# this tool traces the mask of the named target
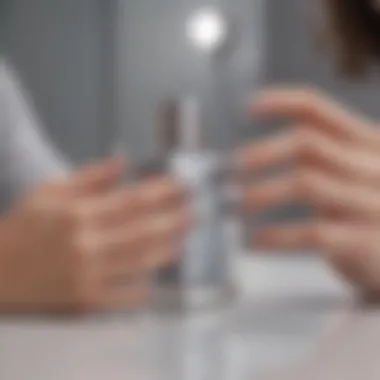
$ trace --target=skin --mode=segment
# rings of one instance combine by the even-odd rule
[[[371,120],[367,120],[344,107],[317,90],[285,87],[268,89],[252,102],[249,112],[253,118],[266,119],[286,118],[292,122],[286,132],[263,141],[254,142],[242,148],[237,155],[246,173],[253,174],[286,162],[292,163],[292,169],[284,174],[247,185],[244,191],[243,209],[247,212],[260,212],[294,201],[310,206],[314,211],[314,218],[293,223],[269,226],[261,230],[255,238],[255,244],[268,251],[275,250],[315,249],[326,259],[339,274],[357,289],[368,295],[378,296],[380,291],[380,132]]]
[[[148,273],[173,260],[190,223],[189,213],[183,189],[170,177],[151,178],[126,187],[118,186],[125,166],[122,158],[87,166],[62,180],[45,184],[22,200],[0,223],[0,310],[4,312],[78,312],[138,306],[149,298]],[[311,220],[267,227],[257,234],[254,242],[267,250],[315,249],[328,261],[335,270],[355,288],[368,295],[380,295],[380,133],[371,121],[357,115],[316,90],[292,88],[273,88],[265,91],[251,104],[249,112],[254,119],[288,118],[292,122],[286,132],[263,141],[249,143],[236,153],[242,169],[248,176],[286,162],[292,162],[292,170],[279,176],[245,186],[242,207],[245,212],[261,212],[285,203],[297,201],[313,208],[316,216]]]
[[[124,170],[124,159],[119,158],[85,167],[65,179],[45,184],[24,199],[0,222],[0,310],[10,312],[83,312],[124,307],[134,307],[145,301],[149,295],[147,276],[149,272],[173,260],[189,223],[189,218],[182,189],[170,178],[150,178],[133,186],[123,187],[117,186]]]

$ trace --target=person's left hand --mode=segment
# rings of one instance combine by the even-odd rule
[[[288,117],[294,123],[286,132],[265,141],[254,142],[240,150],[239,159],[246,173],[257,172],[279,164],[288,162],[293,163],[293,169],[279,177],[269,179],[262,182],[251,184],[246,188],[243,203],[245,212],[260,212],[282,204],[296,201],[312,207],[316,216],[310,220],[295,223],[272,226],[262,229],[255,237],[255,244],[264,249],[275,250],[317,249],[337,271],[357,287],[380,293],[380,134],[373,123],[352,113],[317,91],[284,88],[265,91],[251,107],[250,111],[255,118]]]

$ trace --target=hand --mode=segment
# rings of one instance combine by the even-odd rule
[[[352,113],[322,94],[312,91],[285,88],[266,91],[251,107],[252,116],[256,118],[287,117],[294,123],[288,131],[265,141],[255,142],[242,149],[238,156],[246,171],[253,173],[286,162],[292,163],[293,170],[279,177],[268,179],[247,187],[244,198],[244,210],[259,212],[284,203],[297,201],[313,207],[315,214],[315,219],[286,225],[271,226],[260,231],[256,237],[255,243],[267,249],[317,249],[332,265],[337,271],[358,288],[368,292],[380,293],[380,133],[371,122]]]
[[[2,220],[0,227],[0,309],[7,311],[74,311],[115,308],[135,305],[146,299],[149,290],[145,273],[171,261],[177,253],[188,222],[188,217],[181,188],[171,178],[152,178],[125,188],[117,188],[124,168],[123,161],[117,159],[86,168],[63,180],[45,184],[24,200],[7,216]]]

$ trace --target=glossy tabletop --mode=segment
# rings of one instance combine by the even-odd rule
[[[0,379],[5,380],[98,380],[102,379],[169,380],[311,379],[325,380],[380,379],[380,310],[373,306],[361,305],[317,257],[306,255],[278,255],[267,257],[256,255],[252,257],[241,255],[236,261],[235,276],[240,289],[239,300],[228,308],[184,315],[176,314],[157,314],[145,311],[90,316],[82,319],[4,318],[0,320]]]

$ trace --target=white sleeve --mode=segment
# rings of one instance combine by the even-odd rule
[[[0,65],[0,193],[0,203],[11,203],[45,180],[64,175],[69,172],[69,164],[54,148],[51,142],[44,133],[39,120],[32,107],[31,102],[11,66],[3,61]]]

